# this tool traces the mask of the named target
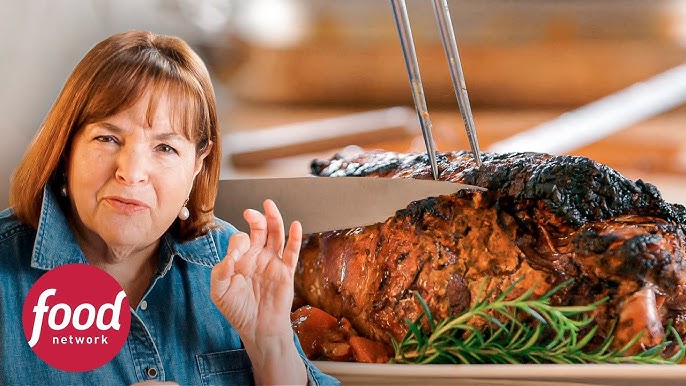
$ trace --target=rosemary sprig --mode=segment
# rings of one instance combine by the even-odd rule
[[[521,279],[511,285],[495,299],[490,300],[492,293],[484,294],[486,279],[481,282],[475,304],[458,316],[436,322],[427,305],[418,293],[415,293],[425,312],[414,321],[406,320],[409,329],[402,341],[393,340],[395,355],[391,363],[451,363],[455,364],[482,363],[556,363],[561,364],[584,363],[617,363],[672,364],[681,362],[686,352],[686,347],[670,322],[664,342],[633,355],[627,355],[628,350],[640,339],[641,333],[620,349],[612,349],[613,336],[612,332],[600,345],[590,345],[598,330],[598,325],[592,326],[593,319],[589,314],[607,299],[584,306],[556,306],[550,304],[551,297],[571,281],[566,281],[550,290],[540,297],[534,298],[534,287],[512,300],[505,300]],[[678,348],[672,356],[665,356],[664,350],[675,342]],[[477,329],[472,322],[476,318],[484,319],[483,327]],[[535,322],[522,322],[522,312],[532,317]],[[420,325],[423,318],[427,319],[429,331],[425,332]]]

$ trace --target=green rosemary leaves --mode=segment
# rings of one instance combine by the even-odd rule
[[[550,304],[551,297],[570,282],[565,282],[550,290],[541,297],[533,298],[534,288],[513,299],[506,300],[518,281],[492,300],[484,291],[486,279],[482,283],[475,304],[458,316],[439,321],[434,320],[424,300],[415,293],[424,309],[424,313],[414,321],[406,320],[410,330],[400,342],[393,340],[395,355],[391,363],[445,363],[458,364],[553,363],[562,364],[585,363],[627,363],[658,364],[679,363],[686,353],[686,347],[671,324],[667,326],[665,339],[661,344],[632,355],[625,355],[641,336],[639,335],[620,349],[612,348],[613,335],[609,334],[601,344],[591,344],[598,328],[589,315],[603,301],[583,306],[555,306]],[[678,346],[676,352],[669,357],[664,354],[666,348],[674,343]],[[474,327],[473,318],[482,318],[485,322],[481,328]],[[427,318],[429,332],[423,331],[421,327],[422,318]],[[536,320],[532,322],[521,322],[523,313]]]

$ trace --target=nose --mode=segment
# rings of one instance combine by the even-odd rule
[[[117,158],[116,170],[115,175],[117,180],[123,184],[130,185],[147,182],[149,175],[150,161],[146,153],[140,149],[137,149],[135,146],[129,147],[124,146],[118,153]]]

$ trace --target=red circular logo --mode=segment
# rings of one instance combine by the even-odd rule
[[[61,370],[72,372],[90,371],[99,367],[113,359],[124,345],[129,331],[131,318],[128,300],[122,288],[114,278],[104,271],[94,266],[85,264],[68,264],[52,269],[39,278],[29,291],[23,307],[23,329],[28,343],[38,357],[48,364]]]

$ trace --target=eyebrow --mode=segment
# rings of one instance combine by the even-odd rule
[[[157,133],[154,137],[154,139],[159,140],[165,140],[185,138],[179,134],[173,131],[169,131],[171,132],[167,132]],[[125,130],[113,124],[106,122],[101,122],[95,125],[100,126],[106,129],[114,132],[120,134],[122,134]]]

